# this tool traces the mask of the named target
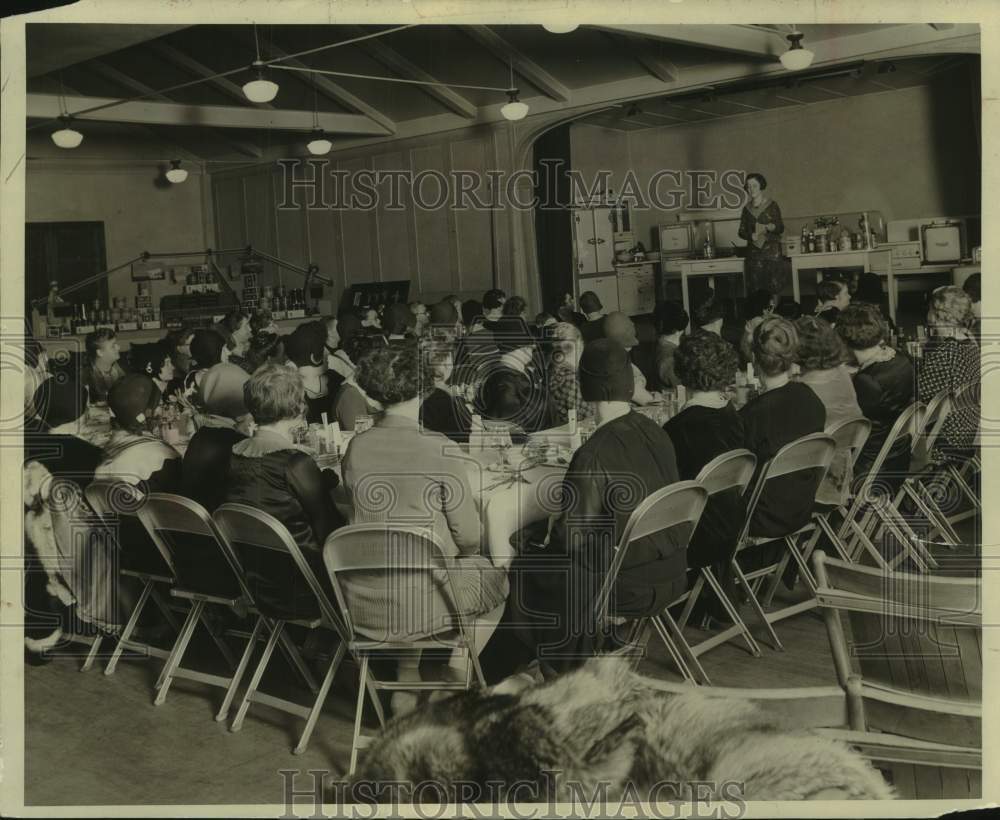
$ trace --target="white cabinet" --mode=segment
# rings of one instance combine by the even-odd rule
[[[592,209],[574,209],[573,214],[574,259],[576,277],[614,271],[613,208],[594,208]]]
[[[654,266],[650,264],[618,268],[618,290],[619,310],[627,315],[633,316],[652,313],[655,308],[656,299]]]
[[[581,294],[588,291],[592,291],[598,296],[605,311],[610,312],[619,310],[619,301],[618,278],[614,273],[609,275],[582,277],[577,279],[577,289],[576,298],[578,299]]]

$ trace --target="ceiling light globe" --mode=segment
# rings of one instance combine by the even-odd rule
[[[787,70],[796,71],[807,68],[812,64],[814,57],[814,53],[810,50],[799,47],[797,48],[793,47],[780,56],[780,60],[782,64]]]
[[[64,149],[72,149],[78,147],[81,143],[83,139],[83,134],[70,127],[65,127],[52,133],[51,137],[55,145]]]
[[[524,119],[527,115],[529,111],[529,106],[523,102],[517,101],[512,101],[503,105],[500,110],[503,117],[510,121],[518,121]]]
[[[167,171],[165,175],[168,181],[174,184],[179,184],[184,182],[188,177],[188,171],[185,169],[174,167]]]
[[[333,142],[324,136],[323,132],[314,132],[313,136],[306,146],[311,155],[324,155],[330,152],[333,146]]]
[[[248,82],[241,87],[248,100],[255,103],[267,103],[273,101],[277,94],[280,86],[269,80],[259,78]]]
[[[564,34],[573,32],[579,27],[578,24],[556,23],[551,23],[547,24],[543,24],[543,28],[547,31],[554,34]]]

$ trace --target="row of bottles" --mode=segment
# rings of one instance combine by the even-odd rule
[[[260,307],[264,309],[268,309],[275,313],[306,310],[306,301],[304,288],[287,288],[283,286],[271,287],[265,286],[263,290]]]

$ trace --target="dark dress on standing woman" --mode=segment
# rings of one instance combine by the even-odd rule
[[[781,239],[784,229],[780,208],[773,200],[765,197],[759,209],[749,203],[743,207],[738,235],[747,241],[747,253],[745,261],[745,279],[748,292],[757,289],[765,289],[773,293],[781,293],[785,288],[787,277]],[[763,225],[774,223],[775,229],[766,233],[763,239],[754,240],[754,230],[758,224]]]

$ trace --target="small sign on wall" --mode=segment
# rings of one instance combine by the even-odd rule
[[[138,262],[133,262],[131,266],[131,277],[133,282],[157,281],[161,281],[166,279],[167,268],[160,262],[140,261]]]

